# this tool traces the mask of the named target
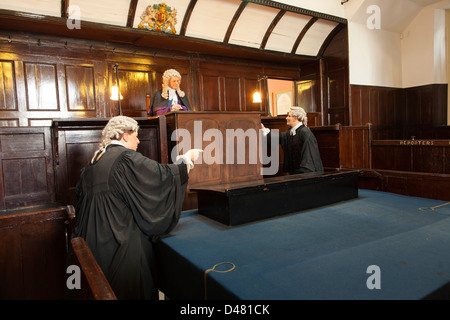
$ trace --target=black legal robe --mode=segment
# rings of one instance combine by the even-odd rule
[[[160,164],[133,150],[128,149],[120,145],[110,145],[98,160],[84,168],[76,188],[77,199],[76,208],[76,220],[73,237],[83,237],[103,271],[118,299],[157,299],[156,277],[157,272],[152,242],[171,231],[179,220],[188,180],[186,164]]]
[[[313,133],[308,127],[301,125],[296,131],[296,135],[290,135],[290,130],[280,134],[280,142],[284,155],[283,171],[294,174],[313,172],[323,173],[324,171],[318,147],[317,141]]]

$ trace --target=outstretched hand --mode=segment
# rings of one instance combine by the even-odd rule
[[[201,149],[191,149],[185,153],[185,156],[189,158],[192,162],[196,161],[199,157],[200,153],[204,151]]]

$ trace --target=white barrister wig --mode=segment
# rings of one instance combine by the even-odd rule
[[[117,116],[110,119],[107,124],[104,128],[102,132],[102,140],[100,145],[100,149],[104,148],[110,144],[112,140],[120,140],[125,132],[134,132],[139,130],[139,127],[137,121],[129,117],[125,116]]]

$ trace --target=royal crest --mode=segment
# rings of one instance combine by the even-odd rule
[[[138,28],[144,28],[148,30],[152,30],[161,31],[169,33],[176,33],[175,24],[176,26],[177,21],[176,17],[177,11],[168,6],[164,2],[159,4],[149,5],[146,9],[141,16],[141,21],[138,26]]]

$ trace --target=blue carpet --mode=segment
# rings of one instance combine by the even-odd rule
[[[359,190],[359,198],[297,213],[233,227],[228,227],[200,215],[195,211],[184,212],[176,229],[158,245],[164,286],[168,296],[177,299],[203,299],[206,293],[208,299],[283,300],[316,299],[423,299],[450,281],[450,205],[442,201],[367,190]],[[369,289],[365,283],[371,275],[366,272],[371,264],[380,268],[380,289]],[[225,273],[207,272],[206,289],[204,283],[204,272],[220,262],[230,262],[235,266],[234,270]],[[231,267],[230,263],[219,266],[223,271]]]

